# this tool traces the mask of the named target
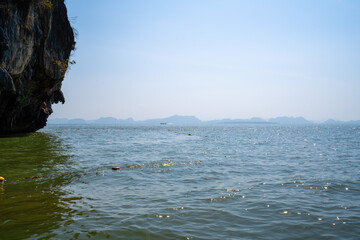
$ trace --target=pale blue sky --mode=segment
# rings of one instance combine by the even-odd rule
[[[54,105],[53,118],[77,118],[94,119],[107,116],[122,118],[132,117],[137,120],[166,117],[172,115],[194,115],[203,120],[227,118],[247,118],[256,117],[269,118],[279,116],[302,116],[311,120],[334,118],[340,120],[360,120],[360,1],[354,0],[177,0],[67,0],[69,16],[78,32],[77,49],[73,58],[77,62],[68,73],[63,85],[66,101],[65,105]]]

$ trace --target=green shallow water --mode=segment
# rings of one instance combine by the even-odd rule
[[[360,126],[227,126],[205,127],[172,127],[66,126],[54,125],[32,134],[0,138],[0,175],[9,180],[0,185],[0,239],[358,239],[360,226]],[[112,166],[136,166],[113,171]],[[34,176],[48,176],[32,179],[23,179]]]

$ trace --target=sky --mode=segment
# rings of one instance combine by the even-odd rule
[[[77,33],[77,45],[72,57],[76,62],[67,73],[62,89],[66,99],[65,105],[53,105],[54,112],[50,118],[74,118],[95,119],[109,116],[122,119],[132,117],[137,120],[167,117],[173,115],[193,115],[202,120],[210,120],[228,118],[232,119],[258,117],[266,119],[279,116],[302,116],[310,120],[325,120],[331,118],[339,120],[360,120],[360,1],[354,0],[157,0],[66,0],[69,18]]]

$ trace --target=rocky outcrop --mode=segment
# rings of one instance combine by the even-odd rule
[[[70,54],[75,46],[73,30],[68,20],[66,7],[63,0],[0,0],[0,134],[19,133],[35,131],[45,126],[47,119],[52,112],[52,103],[65,102],[61,87],[69,63]]]

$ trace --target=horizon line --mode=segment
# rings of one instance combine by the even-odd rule
[[[158,117],[145,119],[141,120],[137,120],[132,117],[124,118],[119,118],[111,116],[105,116],[99,117],[95,119],[91,119],[79,117],[71,118],[63,117],[51,118],[51,116],[48,120],[50,121],[55,120],[62,120],[60,119],[67,120],[77,120],[92,121],[96,121],[102,119],[111,119],[127,121],[125,120],[131,120],[135,122],[141,122],[155,120],[159,120],[166,119],[174,117],[184,117],[182,118],[188,117],[195,118],[200,121],[203,122],[220,121],[225,120],[230,121],[234,121],[238,120],[245,121],[247,120],[252,121],[256,120],[260,121],[261,120],[265,122],[268,122],[273,119],[285,118],[294,120],[298,119],[304,120],[315,123],[322,123],[327,121],[346,122],[353,122],[360,121],[360,119],[345,120],[341,120],[334,118],[325,118],[322,120],[310,120],[302,116],[286,116],[286,115],[267,118],[260,117],[240,118],[229,118],[229,117],[213,119],[209,120],[203,120],[194,115],[182,115],[174,114],[176,115],[171,115],[167,117]]]

